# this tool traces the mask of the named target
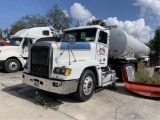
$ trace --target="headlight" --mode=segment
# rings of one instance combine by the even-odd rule
[[[70,75],[72,70],[68,68],[62,68],[56,67],[53,72],[57,74],[61,74],[67,76],[69,76]]]

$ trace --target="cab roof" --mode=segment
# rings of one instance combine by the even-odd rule
[[[63,30],[65,31],[74,30],[87,29],[95,28],[98,29],[105,29],[103,30],[107,29],[103,27],[98,25],[93,25],[89,26],[83,26],[75,27]]]

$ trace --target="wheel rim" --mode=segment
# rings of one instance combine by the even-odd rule
[[[18,64],[15,62],[11,62],[9,65],[9,69],[12,70],[16,70],[18,68]]]
[[[93,88],[93,81],[92,77],[88,76],[89,77],[86,77],[85,81],[84,79],[83,91],[85,95],[88,95],[92,92]]]

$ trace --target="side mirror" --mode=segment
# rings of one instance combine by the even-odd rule
[[[75,43],[75,39],[74,38],[70,38],[68,42],[69,42],[70,45],[73,45]]]

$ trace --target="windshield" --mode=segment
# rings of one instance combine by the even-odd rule
[[[78,30],[66,31],[63,38],[62,37],[62,42],[67,42],[71,39],[75,40],[77,42],[82,42],[95,41],[95,38],[97,29],[80,29],[82,30]]]
[[[22,38],[11,38],[10,43],[9,45],[14,46],[19,46],[21,44]]]

